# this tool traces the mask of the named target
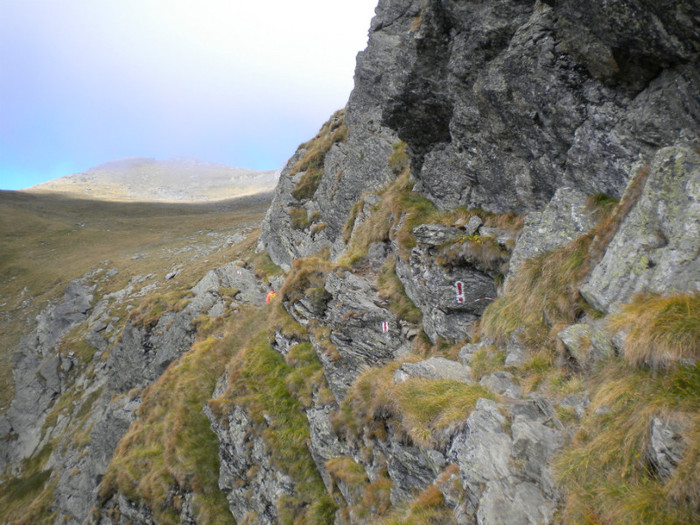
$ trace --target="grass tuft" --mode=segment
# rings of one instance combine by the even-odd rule
[[[489,305],[482,316],[481,328],[485,336],[504,343],[511,333],[517,329],[526,326],[547,325],[551,326],[560,323],[572,324],[588,308],[578,292],[578,285],[590,269],[588,252],[592,239],[592,235],[584,235],[565,246],[525,261],[522,267],[509,284],[506,294]]]
[[[621,330],[626,332],[625,347],[625,358],[634,364],[654,367],[665,366],[680,362],[691,362],[700,360],[700,292],[664,296],[649,294],[636,296],[631,303],[623,306],[621,312],[610,317],[608,325],[614,331]]]
[[[480,397],[494,399],[493,394],[483,387],[449,380],[430,380],[413,378],[395,385],[392,378],[401,363],[393,362],[381,368],[373,368],[360,375],[348,392],[334,419],[334,425],[339,432],[344,431],[350,435],[358,436],[363,435],[367,438],[385,439],[387,435],[387,425],[392,425],[395,432],[404,435],[417,444],[426,448],[443,446],[443,434],[454,424],[465,420]]]

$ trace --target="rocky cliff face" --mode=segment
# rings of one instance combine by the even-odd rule
[[[552,458],[576,431],[557,417],[571,410],[580,421],[593,392],[586,388],[569,397],[545,394],[546,388],[520,388],[543,350],[532,340],[529,323],[503,328],[506,312],[497,310],[509,296],[527,293],[522,284],[535,261],[554,261],[549,256],[585,245],[580,271],[566,286],[579,290],[587,302],[565,314],[555,305],[534,313],[542,330],[552,330],[562,350],[556,370],[592,370],[596,363],[624,353],[624,339],[594,317],[618,311],[640,293],[674,294],[699,291],[698,268],[697,154],[700,125],[698,5],[621,1],[591,5],[578,2],[466,2],[380,1],[371,27],[368,49],[358,56],[354,90],[344,114],[348,133],[326,150],[323,174],[302,199],[297,198],[304,174],[298,162],[315,144],[304,144],[282,173],[274,204],[264,223],[260,244],[285,269],[317,264],[302,260],[330,246],[330,260],[337,265],[300,295],[285,292],[283,305],[309,332],[338,406],[310,412],[311,448],[329,490],[339,489],[343,499],[337,522],[372,522],[367,492],[384,480],[391,484],[390,505],[406,509],[417,492],[438,486],[450,519],[460,523],[546,523],[561,520],[562,493],[551,475]],[[499,397],[497,402],[480,399],[471,415],[427,440],[414,435],[395,404],[358,408],[357,396],[363,387],[377,397],[387,388],[398,396],[404,381],[453,381],[452,370],[475,365],[461,381],[473,388],[475,381]],[[468,344],[444,366],[403,364],[391,387],[367,384],[367,367],[385,369],[410,354],[421,328],[431,342],[447,344],[487,336],[479,345]],[[390,306],[396,292],[386,292],[387,273],[398,279],[400,289],[420,311],[420,321]],[[358,418],[369,409],[368,428],[338,433],[338,420],[351,413]],[[394,206],[404,163],[407,154],[411,197]],[[591,202],[622,200],[607,222]],[[446,488],[445,472],[456,465],[461,487],[457,494]],[[300,206],[314,215],[313,224],[294,223],[292,216]],[[502,371],[482,372],[484,359],[502,359]],[[491,313],[480,332],[474,325],[492,302]],[[362,473],[363,482],[348,482],[352,469]],[[345,473],[335,472],[340,457],[346,462]],[[544,266],[529,279],[546,279]],[[523,226],[508,213],[524,216]],[[334,424],[337,437],[327,438]]]
[[[153,319],[147,308],[105,342],[113,316],[104,301],[94,305],[94,275],[77,280],[22,345],[16,363],[17,397],[0,422],[3,469],[20,474],[49,438],[66,436],[42,468],[55,468],[51,519],[103,523],[154,522],[323,523],[451,523],[694,522],[699,518],[698,431],[700,243],[700,8],[695,2],[527,0],[510,1],[380,0],[370,31],[368,48],[358,56],[354,90],[346,108],[332,116],[316,137],[301,146],[283,170],[257,245],[287,272],[285,278],[250,272],[251,265],[231,265],[210,271],[188,294],[187,303]],[[83,369],[49,349],[77,324],[88,322],[93,366]],[[91,402],[54,415],[50,400],[72,388]],[[279,293],[263,308],[263,278]]]

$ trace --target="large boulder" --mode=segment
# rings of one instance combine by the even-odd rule
[[[700,265],[698,258],[700,251],[700,154],[691,147],[679,145],[659,150],[648,168],[648,178],[637,203],[624,219],[601,261],[593,270],[587,283],[581,287],[581,293],[590,304],[604,312],[614,311],[622,304],[630,301],[635,294],[642,292],[660,293],[665,294],[684,291],[700,291]],[[641,170],[638,176],[643,177],[646,170]]]

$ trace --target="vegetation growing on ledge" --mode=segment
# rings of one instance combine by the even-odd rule
[[[294,198],[300,201],[310,199],[316,191],[323,175],[325,156],[334,144],[344,142],[347,137],[347,128],[345,124],[345,109],[338,111],[324,124],[319,132],[312,140],[301,145],[306,151],[300,160],[292,166],[288,176],[293,176],[298,173],[305,172],[291,194]]]
[[[482,317],[481,327],[484,334],[488,337],[503,342],[515,330],[523,327],[532,331],[543,325],[572,324],[588,308],[578,291],[579,284],[589,270],[588,251],[593,237],[589,234],[578,238],[566,246],[527,260],[509,284],[505,294],[487,307]]]
[[[424,490],[405,508],[396,509],[388,516],[381,521],[381,525],[442,525],[455,523],[455,519],[453,511],[445,503],[445,498],[438,484],[431,484]]]
[[[19,525],[33,525],[37,523],[53,523],[55,515],[52,509],[56,481],[50,481],[51,470],[46,465],[53,450],[53,445],[47,445],[33,457],[22,462],[23,474],[19,477],[8,480],[0,484],[0,516],[4,523],[11,523]]]
[[[315,309],[323,308],[329,297],[324,287],[326,276],[337,266],[319,257],[308,257],[303,259],[296,259],[293,263],[284,285],[281,290],[281,293],[283,301],[293,303],[305,298],[309,300]]]
[[[398,177],[384,188],[380,194],[381,201],[374,207],[371,216],[355,229],[348,223],[345,231],[351,231],[352,235],[347,253],[342,257],[341,262],[351,265],[355,264],[366,256],[370,244],[377,242],[396,240],[402,250],[406,252],[415,244],[411,230],[437,212],[437,208],[426,198],[412,191],[414,183],[410,179],[409,170],[407,166]],[[403,225],[398,229],[399,221]],[[354,218],[351,213],[351,217],[354,225]]]
[[[395,273],[396,263],[394,255],[390,255],[385,263],[382,267],[377,279],[377,283],[379,295],[384,298],[389,300],[388,309],[399,319],[415,324],[419,324],[422,319],[422,312],[415,305],[406,294],[403,284]]]
[[[465,419],[474,408],[479,398],[495,399],[494,395],[484,387],[450,380],[439,380],[412,378],[394,385],[393,376],[401,363],[393,362],[381,368],[373,368],[362,374],[351,387],[341,405],[334,421],[337,430],[356,436],[364,435],[369,438],[384,439],[388,436],[386,425],[392,425],[394,433],[405,436],[418,445],[433,448],[442,446],[441,437],[450,426]]]
[[[100,497],[104,503],[114,494],[118,492],[135,501],[142,501],[148,504],[159,521],[178,521],[180,511],[176,502],[166,496],[173,487],[194,493],[194,511],[199,520],[210,523],[231,523],[231,517],[226,499],[218,487],[218,439],[211,430],[209,421],[202,410],[211,396],[217,379],[224,372],[227,357],[238,350],[238,344],[245,335],[235,330],[223,339],[208,337],[195,344],[191,350],[181,358],[177,365],[169,367],[162,377],[145,391],[138,418],[120,442],[100,487]],[[252,322],[256,315],[249,312],[241,316],[240,322]]]
[[[188,288],[183,290],[173,291],[162,294],[151,295],[142,302],[140,306],[130,312],[129,317],[130,322],[136,326],[142,326],[149,329],[154,327],[159,321],[161,316],[167,312],[179,312],[185,308],[194,294]]]

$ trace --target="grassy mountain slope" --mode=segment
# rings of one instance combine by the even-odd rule
[[[50,195],[34,195],[18,192],[0,192],[0,333],[0,381],[6,385],[12,385],[9,359],[20,338],[31,330],[36,314],[50,301],[54,301],[61,296],[68,282],[98,267],[114,268],[119,272],[100,293],[105,294],[123,288],[133,276],[154,274],[160,293],[179,287],[191,286],[211,267],[224,264],[235,258],[227,241],[234,232],[243,228],[256,229],[269,203],[267,196],[195,205],[103,202]],[[0,411],[4,411],[12,397],[12,388],[5,388],[0,394]],[[179,269],[175,278],[164,281],[165,275]]]

